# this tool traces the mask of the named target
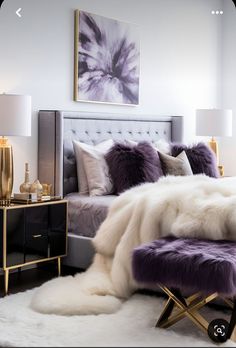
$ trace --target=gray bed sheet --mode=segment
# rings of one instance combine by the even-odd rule
[[[102,222],[104,221],[107,215],[108,209],[113,201],[117,196],[113,195],[101,196],[92,197],[84,195],[80,195],[79,193],[71,193],[65,196],[68,201],[68,232],[81,236],[93,238]]]

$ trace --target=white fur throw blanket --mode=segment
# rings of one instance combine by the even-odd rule
[[[127,299],[134,291],[140,287],[133,278],[131,268],[132,250],[139,245],[169,235],[180,237],[196,237],[214,239],[225,239],[236,240],[236,178],[229,178],[213,179],[200,175],[185,177],[165,177],[153,184],[145,184],[127,191],[116,199],[109,210],[107,218],[100,227],[93,241],[96,250],[96,254],[92,266],[85,272],[72,277],[58,278],[48,282],[36,291],[31,304],[33,309],[42,313],[67,315],[112,313],[119,309],[123,300]]]

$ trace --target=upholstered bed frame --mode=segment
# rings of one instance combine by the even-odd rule
[[[176,142],[182,141],[183,131],[183,117],[179,116],[136,116],[130,115],[81,112],[55,111],[39,111],[39,132],[38,177],[41,182],[52,183],[52,190],[54,195],[64,196],[69,193],[78,191],[77,173],[74,153],[73,148],[73,140],[79,140],[88,144],[96,144],[108,139],[121,140],[128,139],[136,141],[146,140],[152,142],[162,139],[169,141]],[[82,268],[86,268],[91,261],[94,252],[92,246],[90,238],[74,235],[69,232],[68,256],[65,262],[69,265]]]

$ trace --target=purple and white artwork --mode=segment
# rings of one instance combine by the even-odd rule
[[[77,101],[98,102],[122,104],[135,105],[139,105],[139,79],[140,49],[138,28],[133,25],[97,15],[92,14],[82,11],[76,11],[77,18],[76,25],[76,39],[75,84],[75,98]]]

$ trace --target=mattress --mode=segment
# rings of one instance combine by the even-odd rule
[[[80,195],[79,193],[71,193],[65,196],[68,201],[68,232],[81,236],[93,238],[102,222],[104,221],[107,215],[108,209],[111,204],[116,197],[115,195],[99,196],[92,197],[84,195]]]

